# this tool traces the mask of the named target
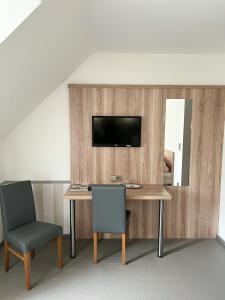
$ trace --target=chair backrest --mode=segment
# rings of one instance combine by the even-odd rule
[[[92,185],[92,200],[93,222],[93,232],[117,233],[122,233],[126,232],[126,190],[125,186],[121,185]]]
[[[30,181],[25,181],[19,182],[4,185],[0,186],[0,201],[2,213],[3,225],[4,233],[8,233],[7,232],[34,221],[36,221],[36,217],[34,201],[31,183]]]

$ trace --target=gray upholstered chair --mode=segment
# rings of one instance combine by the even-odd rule
[[[126,236],[127,229],[129,225],[129,219],[130,211],[126,211],[126,187],[122,185],[92,185],[92,201],[93,223],[93,236],[94,246],[93,259],[93,263],[97,263],[98,259],[97,247],[98,241],[98,233],[118,233],[122,235],[122,253],[121,262],[126,265],[126,238],[128,237],[128,233]]]
[[[9,270],[9,252],[24,262],[24,266],[26,287],[29,291],[31,287],[30,280],[30,259],[35,253],[35,248],[44,243],[57,238],[58,258],[57,264],[60,269],[63,267],[62,246],[62,227],[57,225],[36,221],[36,217],[34,201],[31,183],[30,181],[24,181],[0,186],[0,202],[2,210],[4,237],[4,268],[6,272]]]

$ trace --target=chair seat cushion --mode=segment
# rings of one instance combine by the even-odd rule
[[[7,232],[6,237],[6,239],[9,243],[11,245],[24,253],[32,250],[38,246],[47,242],[54,238],[55,238],[60,235],[62,235],[62,227],[57,225],[52,224],[43,222],[34,221],[18,228],[14,230]]]

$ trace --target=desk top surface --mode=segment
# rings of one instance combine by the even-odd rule
[[[166,189],[163,185],[142,185],[142,187],[138,189],[126,189],[126,199],[129,200],[172,200],[172,196],[171,195]],[[92,192],[90,191],[70,191],[70,187],[64,195],[64,199],[71,200],[92,200]]]

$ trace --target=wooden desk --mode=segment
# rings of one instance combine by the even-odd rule
[[[164,200],[172,200],[172,196],[169,193],[162,185],[143,185],[142,188],[136,189],[126,189],[126,199],[134,201],[154,201],[159,200],[159,215],[158,236],[158,256],[163,258],[163,230],[164,208]],[[76,248],[75,227],[75,201],[77,200],[88,201],[92,200],[92,192],[90,191],[74,192],[70,192],[70,187],[64,195],[64,199],[70,200],[70,246],[71,256],[73,259],[76,255]]]

